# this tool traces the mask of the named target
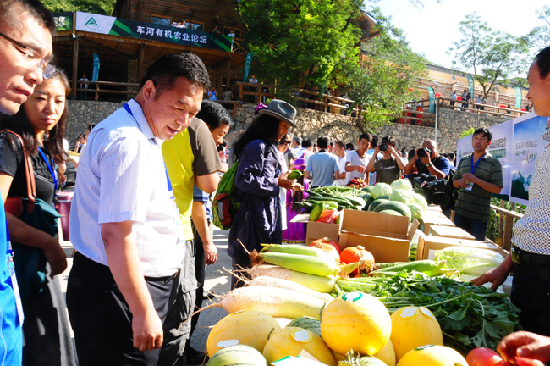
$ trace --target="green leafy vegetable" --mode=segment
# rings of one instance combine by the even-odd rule
[[[412,187],[411,183],[409,179],[398,179],[400,180],[396,180],[391,183],[391,187],[393,191],[399,190],[403,191],[410,192],[412,191]]]
[[[391,188],[388,184],[382,183],[378,183],[371,189],[371,194],[374,199],[376,199],[382,196],[388,196],[392,193],[392,189]]]
[[[455,247],[448,247],[436,252],[435,260],[447,262],[444,268],[451,269],[460,270],[461,273],[478,276],[483,274],[489,270],[493,269],[499,266],[504,260],[503,256],[497,252],[486,249],[477,248]]]

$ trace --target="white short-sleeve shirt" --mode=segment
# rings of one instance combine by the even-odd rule
[[[371,155],[367,153],[365,153],[365,157],[364,158],[360,158],[357,152],[353,151],[354,152],[351,152],[347,155],[346,162],[348,162],[353,166],[361,165],[366,167],[370,161]],[[351,172],[348,172],[347,177],[350,181],[351,180],[355,178],[359,178],[363,180],[365,180],[366,176],[366,172],[362,173],[362,174],[355,170]]]
[[[123,108],[119,109],[93,129],[89,136],[86,150],[81,156],[70,215],[70,231],[71,241],[77,251],[95,262],[108,265],[103,241],[101,235],[102,224],[133,221],[133,232],[143,274],[150,277],[162,277],[174,274],[177,270],[181,269],[184,257],[183,233],[177,208],[168,192],[168,182],[162,157],[161,140],[155,138],[139,104],[132,100],[128,103],[133,116]]]

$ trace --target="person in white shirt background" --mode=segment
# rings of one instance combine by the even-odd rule
[[[348,174],[345,169],[346,161],[346,154],[345,145],[343,141],[336,141],[334,148],[334,152],[338,159],[339,175],[340,173],[339,180],[335,181],[335,185],[340,186],[346,186],[349,181]]]
[[[368,133],[364,133],[359,136],[358,145],[358,149],[348,155],[346,163],[346,172],[350,173],[348,176],[350,180],[356,178],[360,178],[368,184],[369,180],[369,177],[366,172],[366,167],[371,157],[372,156],[366,152],[370,147],[372,139],[372,135]]]

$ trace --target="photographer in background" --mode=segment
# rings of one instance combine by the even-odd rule
[[[414,158],[413,159],[411,154],[409,162],[404,169],[404,174],[409,176],[413,174],[416,170],[418,175],[423,174],[436,176],[437,179],[445,179],[449,173],[451,167],[449,161],[438,153],[438,149],[436,141],[432,140],[427,140],[423,143],[422,147],[416,150]]]
[[[386,136],[382,139],[382,143],[374,149],[374,153],[371,158],[367,166],[367,172],[371,173],[376,171],[377,183],[381,182],[383,183],[390,184],[394,181],[400,179],[400,171],[405,168],[403,161],[395,149],[395,139],[391,136]],[[380,151],[382,154],[382,159],[377,159],[377,155]]]
[[[490,203],[492,193],[498,194],[502,190],[503,182],[502,167],[498,159],[492,157],[487,148],[491,144],[492,134],[487,128],[479,128],[474,133],[472,140],[472,146],[474,150],[472,154],[460,160],[453,182],[454,188],[460,188],[457,200],[455,204],[455,208],[454,224],[475,236],[477,241],[484,241],[491,212]]]

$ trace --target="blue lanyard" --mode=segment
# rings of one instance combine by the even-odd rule
[[[59,190],[58,189],[58,178],[56,173],[58,172],[54,171],[46,155],[42,149],[43,148],[39,147],[39,151],[42,157],[42,159],[46,162],[48,169],[50,172],[52,176],[55,188],[55,191]]]
[[[485,154],[477,160],[477,162],[474,169],[473,162],[473,152],[470,159],[471,167],[471,174],[475,174],[475,170],[476,171],[480,161],[484,158],[486,154]]]
[[[124,106],[125,110],[134,118],[135,121],[135,118],[127,102],[126,104],[125,102]],[[137,120],[136,121],[137,123]]]

